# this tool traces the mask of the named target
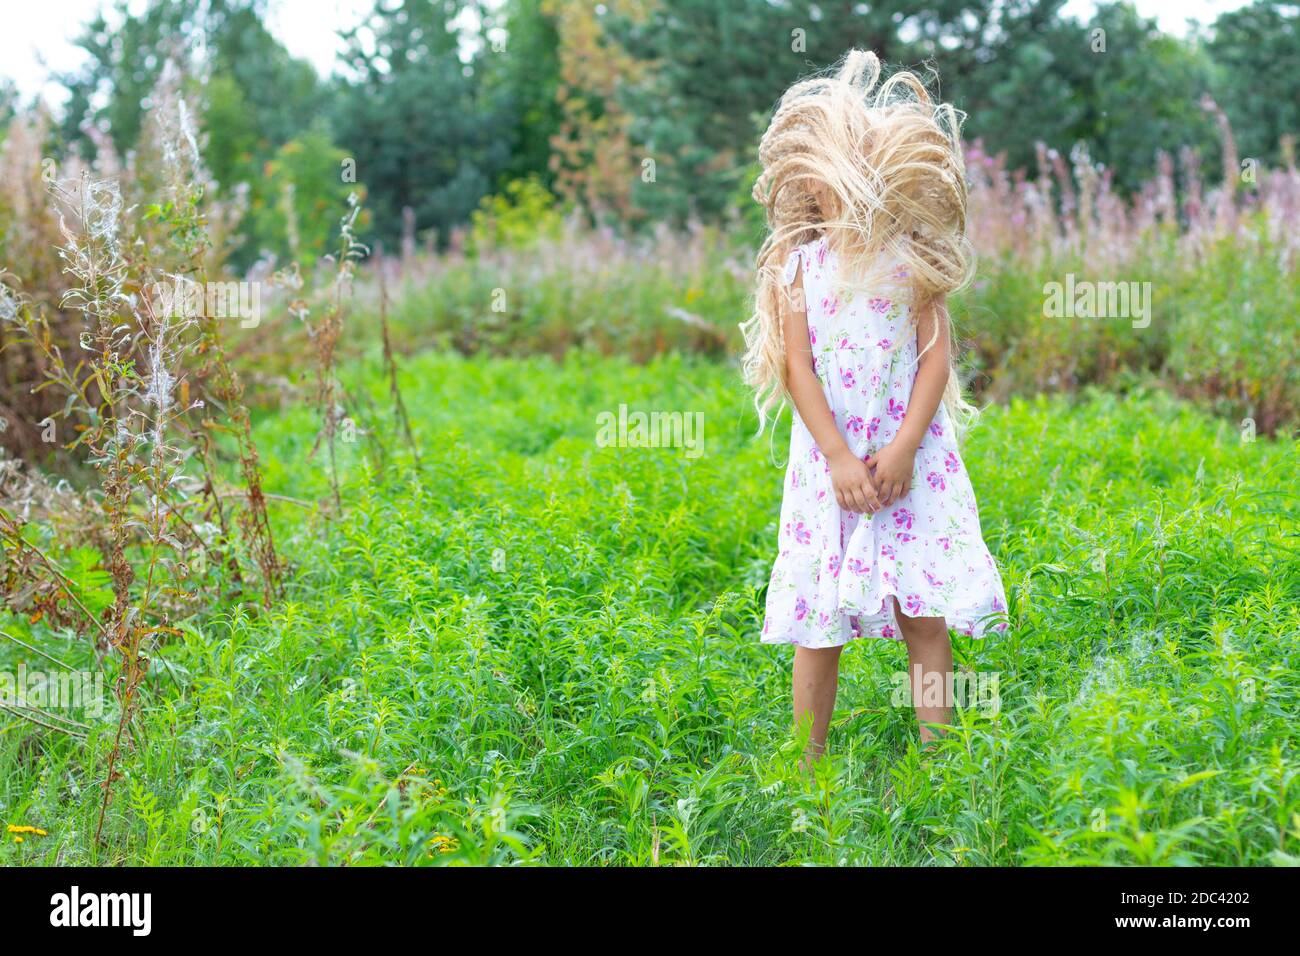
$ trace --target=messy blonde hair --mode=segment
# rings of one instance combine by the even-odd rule
[[[762,171],[753,189],[753,198],[765,207],[769,233],[757,256],[757,288],[753,316],[742,325],[747,347],[743,365],[746,382],[754,387],[761,433],[774,407],[785,400],[787,385],[780,305],[784,265],[793,249],[824,234],[844,265],[842,282],[864,288],[882,277],[876,272],[886,263],[904,266],[908,282],[903,295],[917,306],[967,285],[974,271],[974,255],[965,234],[967,197],[960,141],[961,113],[948,104],[934,104],[921,80],[911,71],[899,71],[880,83],[881,65],[874,53],[852,49],[832,72],[796,83],[782,97],[758,150]],[[951,369],[943,400],[959,431],[976,411],[963,400],[958,376]]]

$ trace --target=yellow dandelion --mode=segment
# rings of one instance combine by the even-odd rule
[[[6,831],[11,834],[26,834],[42,836],[48,836],[47,831],[37,827],[22,825],[9,824]]]

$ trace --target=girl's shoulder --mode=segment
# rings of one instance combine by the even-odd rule
[[[792,283],[801,265],[804,279],[820,279],[828,269],[828,242],[824,234],[795,247],[790,253],[786,261],[784,280],[786,284]]]

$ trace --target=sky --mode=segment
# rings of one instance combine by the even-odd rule
[[[0,34],[0,77],[14,82],[25,97],[40,95],[57,107],[62,101],[59,87],[49,81],[50,74],[75,70],[83,61],[74,42],[84,25],[108,0],[0,0],[5,6],[4,29]],[[373,0],[270,0],[269,28],[294,55],[311,61],[322,75],[330,72],[340,47],[336,33],[339,28],[354,25],[373,4]],[[1164,31],[1184,35],[1188,18],[1210,23],[1219,13],[1245,5],[1249,0],[1135,0],[1140,14],[1156,18]],[[1067,14],[1087,18],[1095,4],[1092,0],[1069,0],[1064,9]],[[146,0],[130,0],[133,10],[147,6]]]

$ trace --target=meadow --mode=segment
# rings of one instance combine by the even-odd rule
[[[371,174],[317,139],[286,142],[274,160],[237,152],[245,110],[168,54],[134,130],[85,126],[96,148],[78,151],[44,109],[14,113],[0,143],[0,691],[24,671],[94,676],[93,708],[32,694],[0,700],[0,864],[407,864],[789,865],[1298,864],[1300,831],[1295,651],[1300,634],[1300,335],[1297,266],[1300,180],[1290,136],[1264,162],[1240,157],[1226,116],[1210,96],[1195,106],[1218,124],[1221,163],[1207,175],[1199,151],[1160,141],[1151,178],[1034,143],[1035,168],[1015,169],[976,139],[965,148],[976,278],[951,299],[963,378],[986,412],[966,448],[986,538],[1008,588],[1010,630],[984,642],[954,638],[962,678],[980,688],[935,749],[918,751],[913,711],[897,692],[906,656],[897,644],[856,644],[848,650],[829,754],[808,776],[790,716],[790,650],[757,642],[776,533],[789,417],[761,437],[737,364],[763,226],[743,158],[718,157],[737,196],[710,195],[711,218],[619,216],[571,177],[504,172],[455,215],[419,176]],[[687,415],[704,422],[703,449],[625,447],[602,440],[601,423],[622,409]],[[1077,280],[1143,290],[1142,314],[1052,311],[1047,289]],[[259,314],[177,309],[186,294],[219,287],[252,297]],[[596,178],[624,168],[617,137]]]
[[[806,778],[789,718],[789,650],[756,642],[775,537],[787,421],[773,440],[753,439],[754,420],[732,364],[676,354],[637,364],[579,349],[559,360],[423,353],[402,363],[401,379],[421,462],[394,443],[380,468],[362,440],[339,445],[344,510],[328,521],[314,505],[331,494],[325,462],[307,457],[318,426],[307,406],[260,414],[255,427],[278,545],[290,565],[283,602],[215,605],[158,646],[101,842],[93,839],[115,713],[93,723],[83,741],[7,717],[0,739],[0,816],[47,833],[0,842],[0,864],[1137,864],[1293,864],[1300,861],[1300,766],[1295,757],[1300,682],[1290,661],[1300,639],[1299,451],[1292,440],[1243,440],[1238,428],[1157,391],[1016,399],[988,411],[967,445],[986,536],[1007,582],[1011,628],[1002,638],[956,643],[960,667],[997,679],[996,706],[965,707],[936,751],[918,752],[913,714],[890,697],[905,656],[896,644],[856,643],[848,650],[829,756]],[[598,447],[595,422],[614,397],[636,409],[689,409],[705,416],[704,455],[691,461],[678,449]],[[12,617],[6,629],[73,668],[94,667],[91,644]],[[373,353],[346,368],[346,387],[381,404],[389,385]]]

